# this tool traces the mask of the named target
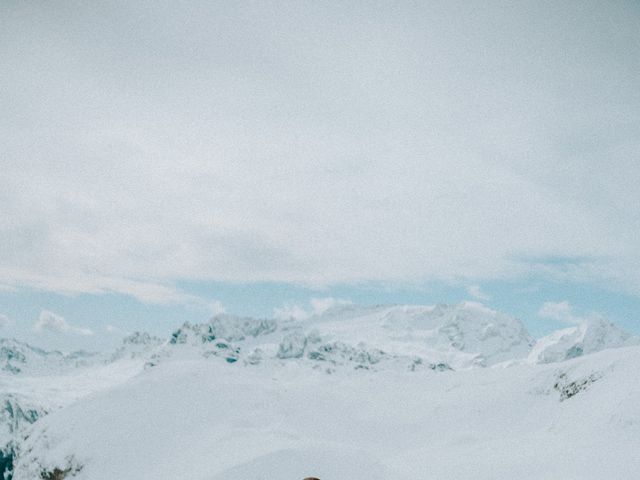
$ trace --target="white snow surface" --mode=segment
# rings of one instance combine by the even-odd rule
[[[329,375],[294,362],[276,370],[215,361],[167,361],[114,388],[83,399],[36,422],[27,440],[23,442],[14,480],[35,479],[42,472],[81,466],[77,480],[176,478],[228,480],[267,479],[273,480],[300,479],[313,474],[323,480],[358,479],[561,479],[639,478],[640,472],[640,378],[637,367],[640,357],[640,348],[616,349],[556,365],[528,365],[457,372],[378,372],[342,371]],[[583,383],[584,389],[563,400],[563,392]]]
[[[115,354],[98,362],[80,364],[75,370],[47,375],[0,373],[0,393],[13,402],[0,427],[0,442],[10,444],[16,457],[14,480],[40,479],[59,469],[75,480],[139,479],[250,480],[299,480],[312,475],[322,480],[359,479],[640,479],[640,349],[635,338],[605,322],[568,329],[534,343],[520,321],[472,302],[454,306],[341,306],[305,321],[274,321],[221,315],[204,324],[180,326],[165,342],[142,333],[129,337]],[[34,423],[17,417],[16,406],[38,413]]]

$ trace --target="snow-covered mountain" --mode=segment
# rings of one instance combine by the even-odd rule
[[[99,356],[93,353],[89,353],[81,351],[68,354],[64,354],[58,351],[46,351],[29,345],[14,339],[0,339],[0,371],[11,374],[42,375],[46,375],[91,364],[99,360]]]
[[[55,395],[61,398],[49,398],[43,394],[51,380],[61,375],[69,374],[101,364],[103,359],[100,355],[80,351],[67,354],[57,351],[47,351],[13,339],[0,339],[0,476],[10,471],[16,446],[22,435],[32,423],[50,411],[55,410],[66,403],[61,399],[64,395]],[[10,478],[7,473],[4,478]]]
[[[164,358],[192,356],[219,357],[230,363],[240,361],[251,364],[280,362],[290,360],[304,362],[316,368],[336,368],[344,366],[379,369],[389,367],[409,369],[425,365],[440,369],[460,369],[487,366],[508,360],[526,358],[534,342],[520,321],[471,301],[452,306],[377,306],[373,307],[339,306],[305,320],[282,320],[242,318],[224,314],[214,317],[210,322],[194,325],[187,323],[174,332],[169,342],[152,356],[150,364],[155,365]]]
[[[41,401],[13,392],[0,394],[0,407],[2,408],[0,418],[0,474],[4,474],[4,479],[9,478],[8,472],[12,471],[15,451],[27,427],[33,423],[39,418],[48,413],[48,411]]]
[[[316,331],[322,338],[333,339],[353,345],[361,344],[379,349],[394,355],[414,355],[436,363],[446,363],[457,369],[478,366],[489,366],[504,361],[526,357],[533,344],[533,339],[519,320],[474,302],[464,302],[456,305],[418,306],[390,306],[362,307],[350,305],[336,307],[303,323],[302,327],[309,331]]]
[[[0,372],[0,473],[14,480],[62,478],[82,480],[160,478],[243,479],[256,478],[283,479],[316,475],[322,479],[479,478],[601,478],[605,471],[621,473],[608,478],[633,478],[640,475],[640,463],[623,459],[640,446],[640,380],[633,363],[640,360],[640,342],[611,323],[599,320],[562,330],[535,342],[518,320],[477,303],[467,302],[450,306],[339,306],[305,320],[256,319],[223,314],[201,324],[184,323],[164,340],[140,331],[124,339],[120,348],[110,355],[71,354],[44,351],[12,340],[0,341],[0,357],[5,367]],[[598,465],[578,457],[596,458],[590,442],[595,438],[609,449]],[[624,476],[622,466],[635,475]]]
[[[528,361],[532,363],[544,363],[559,362],[580,356],[597,352],[605,349],[616,348],[634,345],[640,345],[640,338],[631,335],[611,322],[598,318],[586,320],[578,325],[557,331],[538,340],[529,354]]]
[[[82,352],[70,354],[36,348],[15,340],[0,339],[0,351],[4,365],[0,373],[0,478],[10,480],[14,457],[32,424],[48,413],[62,409],[83,397],[124,382],[142,371],[144,360],[126,355],[116,360],[104,355],[92,354]],[[136,350],[128,338],[122,344],[128,350]]]
[[[163,339],[153,336],[146,332],[134,332],[123,339],[122,344],[113,354],[110,361],[114,362],[123,359],[145,359],[152,355],[158,347],[165,343]]]

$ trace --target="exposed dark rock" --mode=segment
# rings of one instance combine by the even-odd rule
[[[8,447],[5,449],[0,449],[0,473],[2,480],[11,480],[13,475],[13,471],[14,453],[12,448]]]
[[[588,389],[590,385],[602,378],[602,374],[595,372],[588,376],[571,381],[568,378],[566,373],[560,373],[556,382],[553,387],[556,390],[560,393],[560,401],[563,401],[573,397],[579,393]]]
[[[82,470],[83,466],[73,465],[73,459],[70,460],[71,465],[67,467],[63,468],[56,467],[52,470],[44,470],[40,472],[40,478],[43,480],[64,480],[73,477]]]

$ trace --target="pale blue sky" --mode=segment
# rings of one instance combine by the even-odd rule
[[[66,350],[81,349],[107,349],[116,347],[125,331],[146,330],[162,337],[167,336],[184,321],[203,322],[219,311],[259,317],[272,317],[283,311],[295,312],[298,308],[312,313],[314,299],[331,299],[365,305],[380,304],[419,304],[456,303],[462,301],[479,301],[491,307],[508,313],[521,319],[532,334],[537,337],[571,325],[567,322],[540,316],[540,310],[546,302],[569,302],[577,317],[598,314],[615,322],[629,331],[640,335],[640,322],[636,313],[640,310],[640,300],[637,296],[618,293],[589,285],[545,281],[542,277],[516,281],[494,281],[479,285],[454,285],[435,282],[421,285],[337,285],[318,290],[293,284],[275,283],[238,284],[209,282],[196,282],[184,283],[180,286],[195,297],[209,300],[214,306],[195,303],[164,305],[145,304],[129,296],[115,294],[63,296],[55,293],[24,290],[17,292],[0,292],[0,304],[12,323],[2,329],[3,336],[15,337],[42,346]],[[73,327],[91,329],[95,335],[85,336],[70,332],[34,331],[34,326],[43,310],[53,312],[63,317]]]
[[[21,328],[23,336],[51,345],[97,343],[97,332],[144,328],[163,332],[185,319],[203,320],[216,300],[230,312],[270,315],[277,308],[327,296],[362,303],[428,303],[486,296],[485,303],[523,317],[534,334],[548,332],[550,319],[536,318],[544,302],[569,302],[580,316],[595,310],[637,332],[635,311],[640,293],[640,87],[640,4],[636,1],[448,1],[360,2],[270,1],[250,2],[175,1],[28,1],[0,3],[0,336]],[[41,325],[64,330],[56,334],[32,332],[38,318]]]

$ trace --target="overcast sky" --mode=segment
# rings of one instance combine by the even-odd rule
[[[516,282],[526,289],[533,279],[640,299],[640,4],[636,1],[383,2],[39,1],[6,1],[0,3],[0,292],[0,315],[17,318],[29,295],[38,295],[40,315],[32,315],[29,327],[58,318],[42,295],[99,304],[96,314],[105,316],[128,298],[144,305],[213,305],[231,285],[281,285],[284,290],[344,288],[348,297],[373,284],[396,290],[438,284],[468,292],[469,296],[492,303],[481,287],[492,282]]]

